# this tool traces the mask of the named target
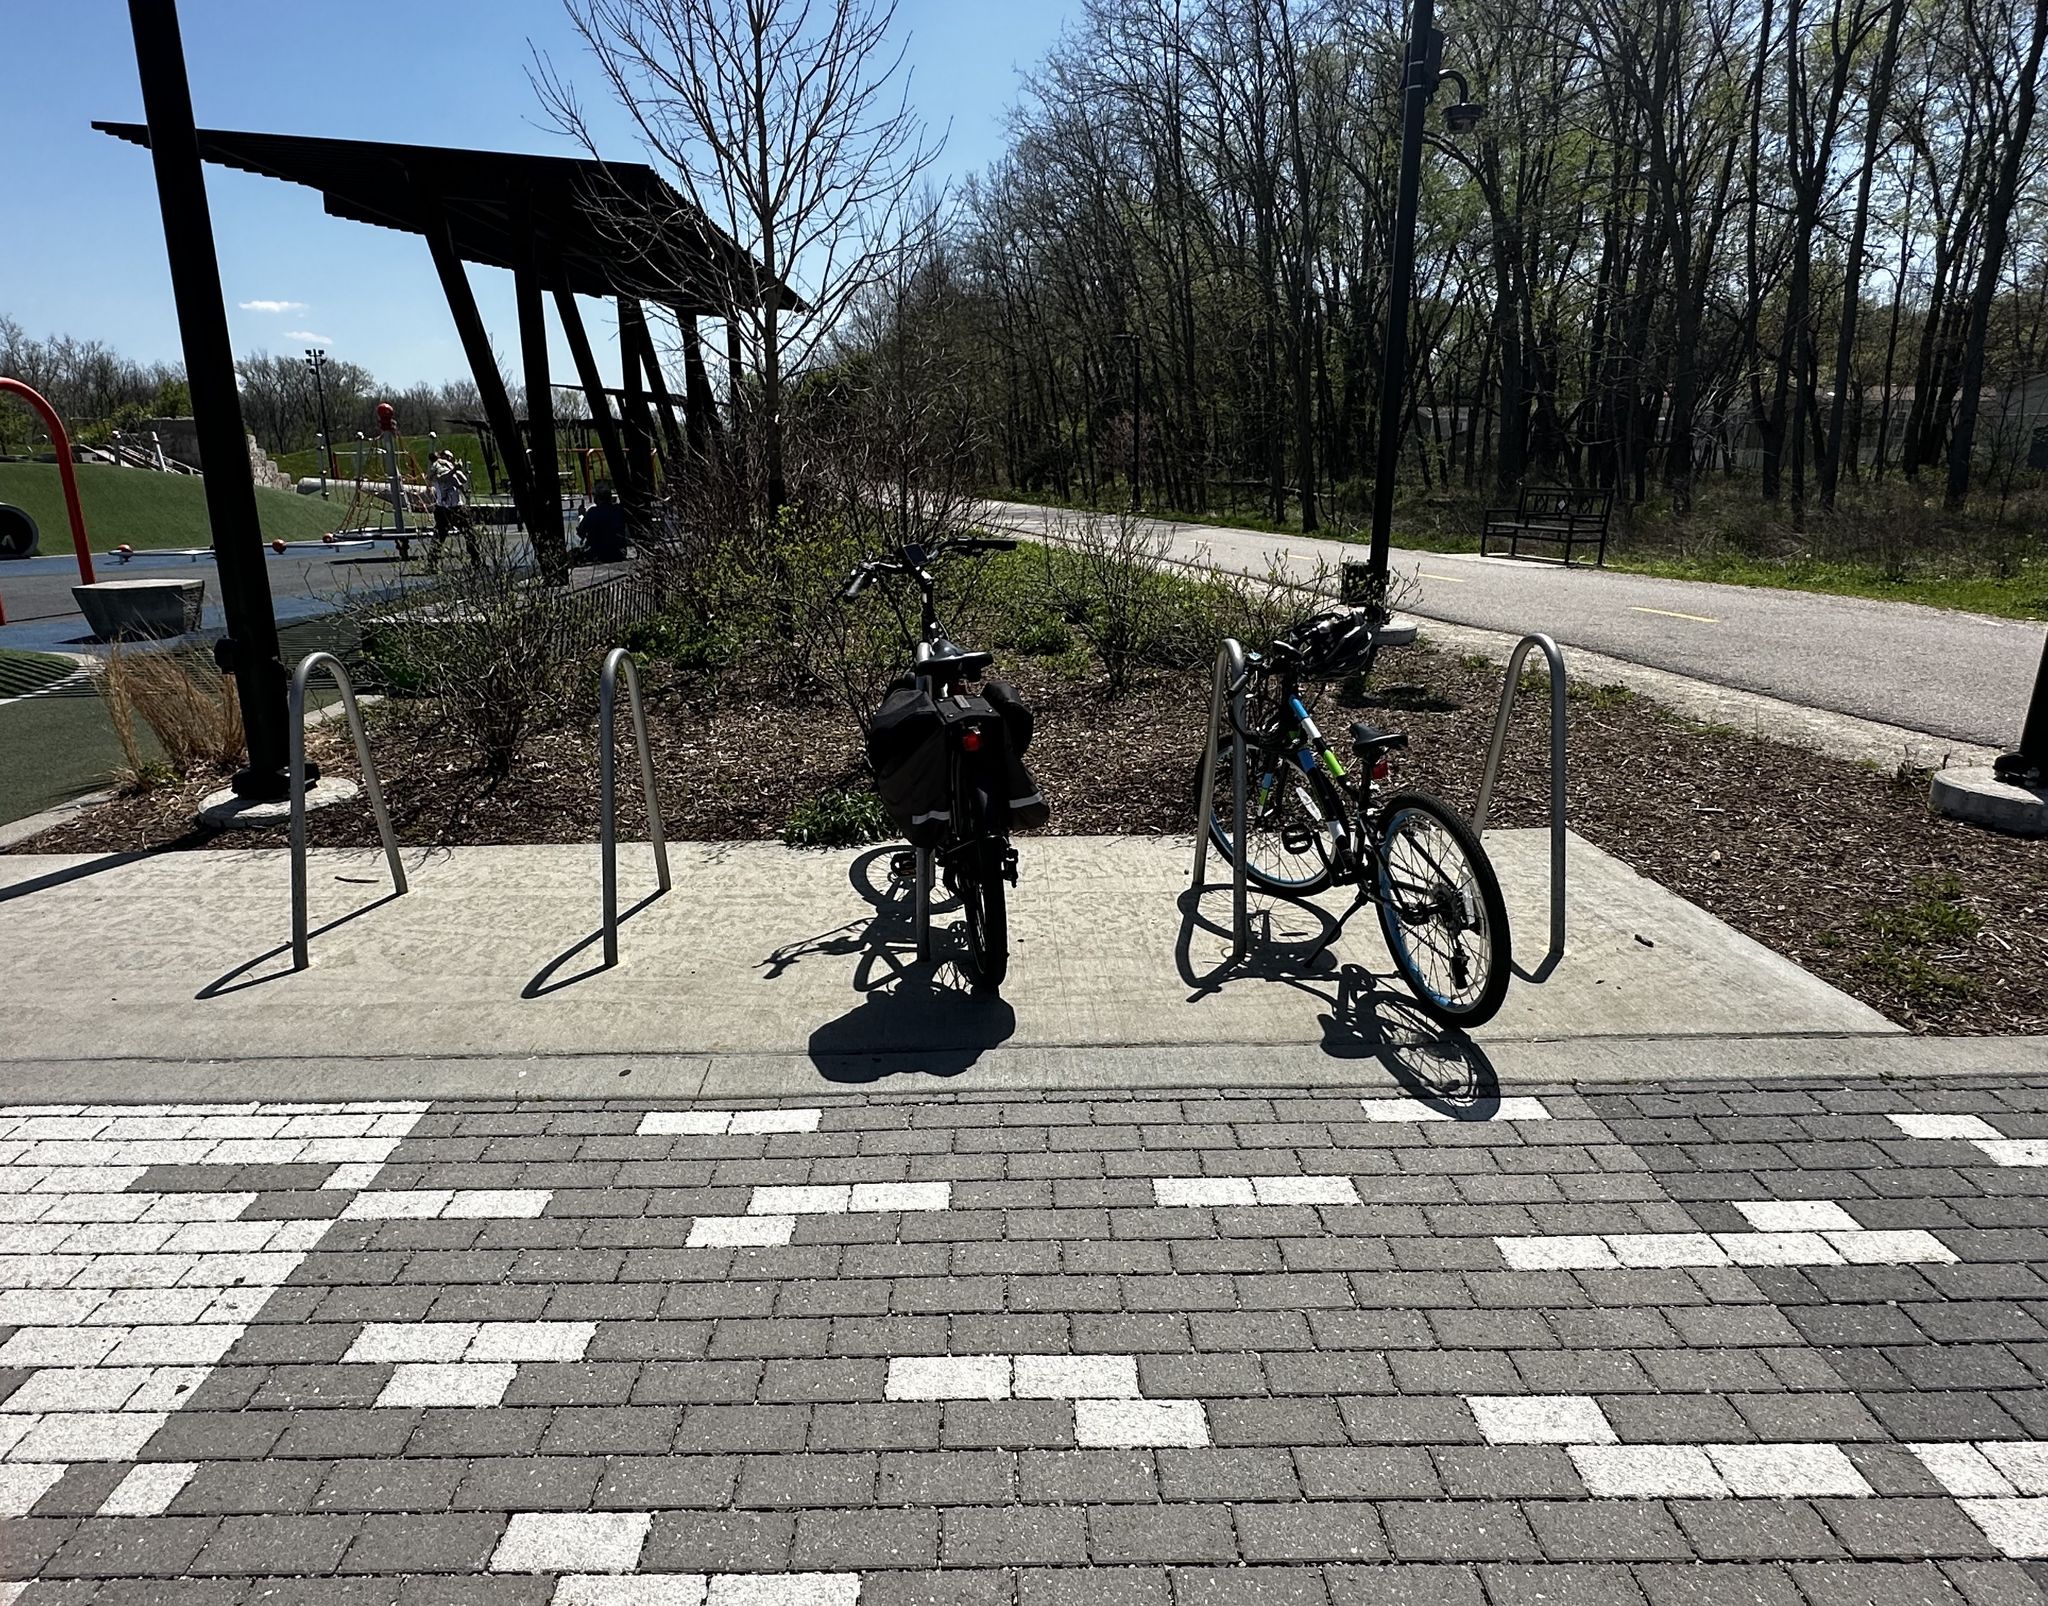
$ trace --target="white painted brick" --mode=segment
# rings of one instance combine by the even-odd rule
[[[909,1211],[936,1211],[950,1208],[950,1181],[919,1182],[855,1183],[852,1187],[848,1207],[855,1212]]]
[[[82,1288],[157,1288],[173,1286],[199,1268],[204,1257],[190,1254],[108,1254],[89,1257],[87,1266],[72,1279],[70,1286]]]
[[[1558,1235],[1552,1236],[1495,1237],[1495,1242],[1510,1270],[1572,1270],[1617,1268],[1621,1263],[1604,1238],[1588,1235]]]
[[[2048,1558],[2048,1498],[2022,1499],[1965,1499],[1957,1502],[2000,1551],[2014,1560]]]
[[[465,1361],[572,1362],[581,1360],[596,1330],[595,1321],[503,1321],[482,1323],[464,1356]]]
[[[645,1574],[634,1576],[575,1575],[560,1578],[550,1599],[550,1606],[704,1606],[709,1579],[703,1574]]]
[[[1194,1400],[1082,1399],[1075,1402],[1077,1446],[1085,1448],[1202,1447],[1211,1443],[1203,1405]]]
[[[1734,1201],[1734,1206],[1758,1232],[1811,1232],[1860,1230],[1860,1223],[1839,1203],[1820,1200],[1803,1200]]]
[[[851,1188],[849,1184],[825,1184],[821,1185],[771,1185],[754,1187],[746,1213],[752,1215],[835,1214],[850,1210]]]
[[[855,1573],[790,1573],[782,1574],[720,1574],[709,1577],[708,1606],[857,1606],[861,1593],[861,1576]]]
[[[299,1156],[300,1163],[383,1163],[402,1140],[395,1137],[370,1137],[366,1138],[320,1138],[307,1140]]]
[[[93,1265],[93,1256],[29,1255],[0,1256],[0,1286],[19,1288],[61,1288],[72,1284]]]
[[[99,1365],[127,1334],[119,1329],[25,1326],[16,1330],[0,1349],[0,1367],[90,1367]]]
[[[1951,1495],[1962,1497],[2005,1497],[2017,1493],[2010,1481],[1976,1445],[1965,1443],[1910,1443],[1906,1446]]]
[[[488,1566],[495,1572],[534,1573],[628,1573],[634,1568],[652,1520],[646,1512],[588,1513],[513,1513]]]
[[[161,1366],[152,1369],[144,1382],[121,1408],[126,1411],[173,1411],[187,1404],[193,1392],[211,1371],[211,1367],[183,1367]]]
[[[142,1463],[132,1468],[101,1504],[97,1514],[103,1517],[146,1517],[162,1515],[179,1492],[198,1470],[196,1464],[187,1462]]]
[[[0,1414],[0,1459],[6,1458],[20,1441],[41,1422],[41,1417],[23,1414],[11,1416]]]
[[[219,1291],[206,1288],[174,1288],[170,1289],[125,1289],[108,1292],[91,1313],[88,1321],[94,1326],[178,1326],[201,1320]]]
[[[360,1192],[342,1211],[341,1220],[432,1219],[438,1216],[454,1198],[454,1191],[447,1189],[431,1190],[391,1189]]]
[[[173,1227],[167,1225],[153,1229],[169,1235],[164,1246],[174,1252],[219,1253],[262,1251],[268,1247],[280,1223],[269,1221],[216,1221],[187,1223]]]
[[[207,1366],[217,1362],[229,1351],[239,1334],[228,1324],[206,1322],[180,1325],[139,1325],[127,1330],[106,1359],[109,1365],[176,1365]],[[251,1291],[259,1298],[268,1297],[269,1289]]]
[[[365,1188],[382,1167],[376,1163],[358,1162],[338,1165],[320,1185],[323,1190],[352,1190]]]
[[[119,1411],[150,1375],[149,1368],[93,1366],[80,1368],[53,1367],[36,1370],[0,1404],[0,1411],[34,1413]]]
[[[776,1215],[728,1217],[700,1217],[693,1221],[686,1242],[686,1247],[779,1247],[788,1245],[792,1240],[796,1219],[794,1215]]]
[[[34,1184],[34,1191],[48,1193],[124,1193],[144,1175],[146,1168],[139,1166],[108,1166],[68,1166],[44,1168]],[[19,1168],[32,1175],[34,1168]]]
[[[644,1114],[637,1130],[639,1136],[724,1136],[730,1129],[733,1111],[688,1111],[676,1112],[652,1111]]]
[[[822,1111],[814,1108],[744,1111],[732,1113],[729,1130],[732,1135],[802,1133],[811,1133],[818,1130]]]
[[[1979,1141],[1976,1146],[1997,1165],[2012,1167],[2048,1167],[2048,1138],[2004,1139]]]
[[[63,1244],[53,1246],[69,1253],[105,1254],[150,1254],[164,1248],[178,1230],[176,1224],[139,1222],[96,1222],[71,1227]],[[173,1246],[174,1252],[178,1248],[197,1246]]]
[[[520,1189],[458,1190],[441,1214],[443,1219],[534,1219],[541,1216],[552,1198],[552,1190]]]
[[[885,1398],[891,1401],[966,1399],[996,1400],[1011,1396],[1011,1358],[1000,1355],[959,1356],[899,1357],[890,1359],[885,1386]]]
[[[1802,1231],[1756,1231],[1713,1234],[1714,1238],[1736,1266],[1828,1266],[1844,1264],[1843,1257],[1818,1233]]]
[[[1730,1264],[1730,1256],[1710,1235],[1702,1233],[1605,1234],[1609,1246],[1622,1266],[1633,1268],[1672,1268],[1719,1266]]]
[[[1471,1396],[1466,1401],[1486,1441],[1491,1444],[1604,1444],[1616,1442],[1617,1436],[1596,1402],[1588,1395],[1529,1395],[1525,1396]]]
[[[1255,1200],[1262,1205],[1327,1205],[1334,1206],[1357,1205],[1361,1202],[1355,1186],[1348,1176],[1260,1176],[1252,1179]]]
[[[1813,1443],[1706,1445],[1707,1453],[1734,1495],[1748,1497],[1870,1496],[1874,1491],[1838,1445]]]
[[[298,1219],[270,1223],[272,1230],[268,1246],[271,1252],[289,1252],[300,1256],[316,1247],[325,1236],[332,1223],[323,1219]]]
[[[513,1363],[402,1363],[397,1365],[375,1403],[379,1407],[470,1407],[498,1405],[518,1370]]]
[[[181,1282],[188,1286],[226,1287],[263,1285],[272,1287],[283,1284],[304,1260],[301,1253],[257,1253],[205,1255],[196,1257],[196,1264],[182,1277]]]
[[[1865,1231],[1826,1234],[1828,1242],[1851,1264],[1882,1264],[1955,1263],[1958,1257],[1929,1232],[1915,1229],[1894,1231]]]
[[[1628,1499],[1713,1498],[1728,1495],[1728,1487],[1702,1448],[1682,1445],[1573,1445],[1566,1451],[1592,1495]]]
[[[2012,1484],[2019,1494],[2027,1496],[2048,1496],[2048,1444],[2034,1441],[1985,1441],[1979,1447],[1983,1454]]]
[[[71,1223],[59,1222],[43,1222],[32,1224],[18,1224],[0,1227],[0,1254],[15,1255],[43,1254],[58,1250],[65,1240],[81,1229]]]
[[[1154,1179],[1155,1201],[1162,1207],[1197,1206],[1246,1206],[1257,1204],[1256,1192],[1249,1177],[1169,1177]]]
[[[345,1362],[374,1363],[419,1362],[453,1362],[461,1359],[474,1339],[480,1324],[476,1322],[398,1322],[365,1324],[343,1356]]]
[[[254,1320],[275,1290],[270,1287],[258,1287],[225,1289],[218,1292],[200,1319],[207,1324],[230,1323],[246,1324]]]
[[[208,1164],[285,1164],[299,1161],[306,1147],[306,1140],[287,1138],[224,1139],[212,1147],[207,1156]]]
[[[1978,1115],[1942,1113],[1910,1114],[1895,1113],[1888,1117],[1901,1131],[1910,1136],[1926,1139],[1998,1139],[2003,1135]]]
[[[132,1195],[126,1197],[148,1199],[148,1207],[142,1214],[142,1220],[167,1222],[224,1221],[237,1219],[258,1197],[253,1191],[198,1194]]]
[[[134,1460],[142,1448],[167,1419],[167,1413],[82,1412],[47,1414],[38,1419],[28,1433],[7,1453],[7,1460],[19,1462],[98,1462]]]
[[[1021,1355],[1014,1357],[1014,1395],[1019,1398],[1137,1398],[1140,1394],[1135,1356],[1102,1354],[1071,1356],[1047,1355]]]
[[[18,1518],[27,1516],[37,1501],[64,1476],[66,1469],[62,1464],[20,1464],[16,1465],[0,1465],[0,1517]]]

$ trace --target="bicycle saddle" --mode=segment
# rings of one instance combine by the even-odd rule
[[[1354,722],[1349,726],[1350,735],[1359,754],[1366,756],[1405,749],[1408,744],[1408,735],[1404,732],[1383,732],[1361,722]]]

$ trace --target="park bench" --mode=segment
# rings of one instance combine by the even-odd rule
[[[1509,557],[1520,557],[1520,545],[1531,543],[1559,548],[1562,562],[1570,566],[1575,547],[1593,546],[1596,566],[1603,566],[1613,497],[1612,489],[1582,489],[1554,486],[1522,487],[1515,508],[1489,509],[1482,530],[1481,555],[1491,555],[1494,542],[1505,541]]]

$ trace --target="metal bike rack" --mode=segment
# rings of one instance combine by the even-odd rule
[[[625,675],[660,891],[670,891],[672,883],[643,708],[634,665],[626,649],[616,648],[608,653],[601,671],[599,727],[600,838],[602,861],[603,951],[605,966],[615,966],[618,960],[617,925],[616,821],[614,729],[617,681],[621,668]]]
[[[352,735],[362,775],[364,792],[372,810],[397,895],[404,895],[409,889],[351,681],[343,665],[329,652],[315,650],[300,661],[293,675],[289,698],[290,850],[291,854],[293,970],[303,970],[310,965],[308,941],[308,891],[304,717],[307,685],[313,670],[324,665],[338,691]]]
[[[1227,700],[1236,739],[1233,744],[1233,905],[1233,959],[1242,959],[1250,941],[1245,863],[1246,795],[1248,776],[1247,743],[1243,735],[1245,723],[1246,658],[1240,642],[1227,637],[1219,650],[1212,692],[1207,741],[1197,802],[1196,844],[1191,885],[1198,892],[1204,885],[1210,841],[1209,819],[1212,805],[1220,731]]]
[[[1532,634],[1522,638],[1510,656],[1495,725],[1471,823],[1475,835],[1483,837],[1524,662],[1532,650],[1540,649],[1548,661],[1551,698],[1550,945],[1543,962],[1525,977],[1533,981],[1545,980],[1563,956],[1565,944],[1566,828],[1566,670],[1560,650],[1547,634]]]

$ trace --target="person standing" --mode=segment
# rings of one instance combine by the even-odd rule
[[[473,567],[478,558],[474,528],[468,514],[466,499],[469,477],[466,468],[455,459],[451,450],[442,447],[434,456],[432,470],[435,535],[429,568],[438,569],[443,543],[450,534],[459,530],[464,538],[466,560]]]

